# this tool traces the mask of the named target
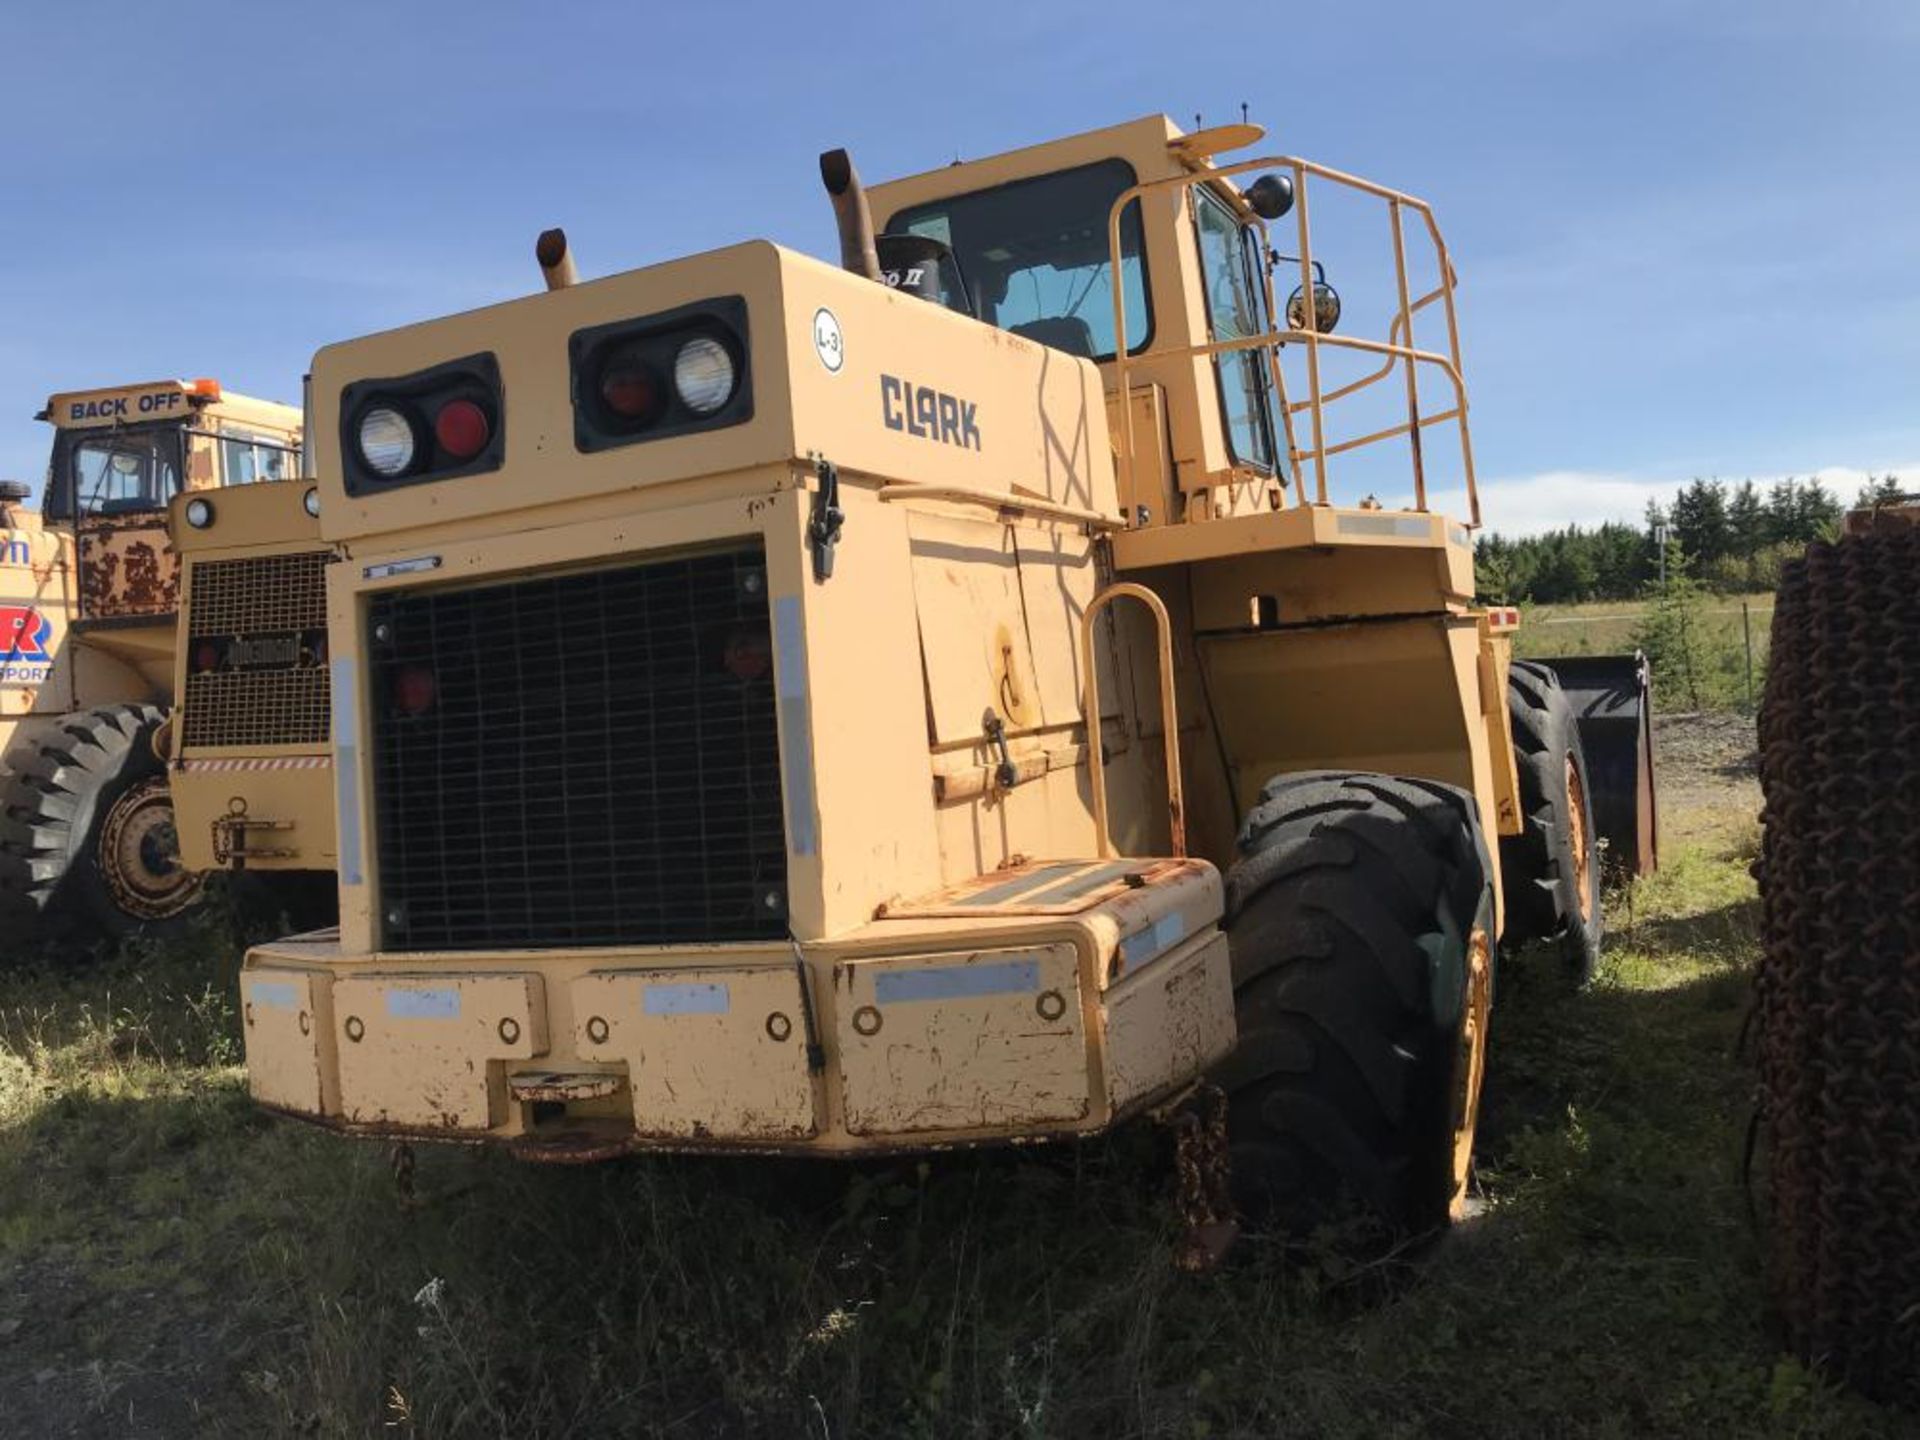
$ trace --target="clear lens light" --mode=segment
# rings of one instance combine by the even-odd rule
[[[308,515],[317,519],[320,512],[320,499],[316,488],[309,488],[305,493],[303,499],[303,507]]]
[[[380,476],[390,477],[402,474],[414,460],[416,445],[413,428],[401,414],[389,408],[374,408],[364,415],[359,426],[359,445],[366,464]]]
[[[732,359],[724,347],[713,339],[701,337],[689,341],[679,349],[674,366],[674,386],[681,400],[688,408],[701,415],[712,414],[725,404],[733,392],[735,375]]]
[[[203,529],[207,528],[213,523],[214,513],[212,504],[204,499],[190,500],[185,508],[185,517],[188,524],[194,528]]]

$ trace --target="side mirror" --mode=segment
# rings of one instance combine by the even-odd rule
[[[1291,177],[1281,174],[1269,173],[1258,178],[1244,193],[1244,197],[1256,214],[1266,221],[1278,220],[1289,212],[1294,202],[1294,189]]]
[[[1341,302],[1336,290],[1323,280],[1316,279],[1312,288],[1313,302],[1313,330],[1319,334],[1330,334],[1335,330],[1341,314]],[[1308,327],[1307,301],[1304,287],[1296,287],[1289,299],[1286,309],[1287,323],[1292,330],[1305,331]]]

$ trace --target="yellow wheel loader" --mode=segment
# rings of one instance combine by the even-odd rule
[[[1261,138],[1250,124],[1188,134],[1157,116],[865,189],[843,151],[821,157],[840,232],[840,266],[754,242],[582,283],[560,231],[539,239],[546,293],[325,348],[313,360],[310,407],[327,575],[340,927],[253,949],[241,977],[250,1086],[260,1104],[352,1135],[494,1144],[530,1160],[581,1161],[652,1149],[845,1156],[1077,1138],[1194,1100],[1225,1126],[1187,1125],[1215,1213],[1227,1157],[1241,1211],[1303,1219],[1352,1197],[1409,1229],[1442,1224],[1465,1200],[1498,944],[1509,915],[1579,951],[1596,940],[1599,871],[1652,865],[1645,689],[1631,664],[1535,685],[1524,771],[1508,706],[1511,611],[1474,604],[1472,527],[1478,520],[1450,258],[1425,203],[1299,158],[1228,159]],[[1376,285],[1341,298],[1315,248],[1309,208],[1385,256]]]
[[[158,933],[180,923],[204,898],[204,876],[183,861],[162,753],[175,694],[181,563],[168,538],[168,504],[181,496],[209,515],[228,506],[228,493],[295,475],[301,434],[299,410],[226,392],[213,380],[163,382],[56,394],[39,416],[55,428],[42,508],[30,510],[24,484],[0,489],[0,849],[0,925],[11,941],[55,930],[84,936]]]

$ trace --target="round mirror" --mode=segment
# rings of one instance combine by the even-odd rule
[[[1341,314],[1340,298],[1332,286],[1323,281],[1316,280],[1313,286],[1313,328],[1316,334],[1329,334],[1335,330]],[[1294,330],[1305,331],[1308,327],[1308,316],[1304,287],[1296,287],[1288,301],[1286,312],[1288,325]]]

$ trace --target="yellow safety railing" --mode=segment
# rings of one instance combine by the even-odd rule
[[[1179,741],[1171,621],[1163,600],[1151,589],[1138,583],[1122,581],[1110,585],[1094,597],[1080,615],[1081,653],[1085,670],[1083,701],[1089,744],[1090,779],[1098,853],[1103,859],[1115,854],[1109,824],[1105,780],[1104,743],[1101,734],[1101,708],[1094,626],[1099,613],[1118,598],[1130,597],[1143,603],[1154,616],[1158,644],[1162,715],[1170,824],[1170,854],[1181,858],[1187,854],[1184,798]]]
[[[1109,216],[1110,263],[1115,321],[1115,372],[1119,390],[1121,494],[1130,494],[1135,444],[1130,372],[1149,361],[1218,355],[1256,349],[1267,353],[1293,476],[1295,504],[1306,504],[1304,468],[1312,466],[1315,504],[1328,505],[1327,461],[1332,457],[1397,437],[1408,437],[1416,510],[1428,510],[1423,430],[1452,421],[1457,429],[1472,526],[1481,520],[1468,423],[1454,296],[1456,279],[1445,242],[1427,204],[1413,196],[1298,158],[1278,155],[1139,183],[1117,197]],[[1128,205],[1160,191],[1187,189],[1254,171],[1290,171],[1305,326],[1288,328],[1275,301],[1266,221],[1251,215],[1262,232],[1262,275],[1273,328],[1255,335],[1191,346],[1157,346],[1135,357],[1127,352],[1121,220]],[[1319,332],[1314,298],[1315,274],[1309,219],[1311,176],[1383,200],[1391,228],[1397,287],[1397,310],[1385,341]],[[1327,439],[1326,407],[1389,378],[1396,368],[1404,371],[1407,421],[1334,443]],[[1420,296],[1411,295],[1408,272],[1405,215],[1410,210],[1423,221],[1438,265],[1439,284]],[[1382,357],[1379,369],[1328,392],[1322,388],[1320,354],[1323,345]],[[1448,341],[1445,354],[1413,347],[1414,315],[1437,302],[1442,304]],[[1418,375],[1422,365],[1438,370],[1451,387],[1455,403],[1439,412],[1421,413]],[[1279,353],[1287,345],[1304,345],[1308,395],[1290,402]],[[1295,416],[1306,415],[1311,444],[1301,445]]]

